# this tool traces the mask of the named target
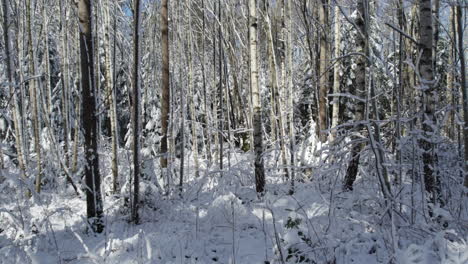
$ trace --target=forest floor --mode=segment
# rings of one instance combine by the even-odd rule
[[[405,212],[393,214],[394,220],[390,220],[388,208],[377,195],[379,191],[377,184],[369,184],[365,178],[358,179],[352,192],[343,192],[338,176],[303,180],[297,183],[294,195],[288,195],[291,185],[279,176],[280,170],[268,170],[267,193],[261,199],[256,196],[249,154],[236,154],[231,157],[231,163],[221,177],[219,171],[213,170],[207,171],[204,163],[201,167],[199,177],[195,177],[193,165],[187,167],[184,191],[181,197],[175,188],[172,195],[162,196],[156,186],[142,183],[141,224],[129,223],[129,209],[125,207],[123,198],[104,194],[104,219],[105,229],[102,234],[91,234],[87,225],[85,199],[83,195],[76,196],[70,187],[63,193],[51,188],[45,190],[28,201],[16,202],[5,193],[1,193],[0,236],[0,263],[237,263],[241,264],[260,263],[468,263],[467,222],[466,212],[457,219],[440,209],[445,225],[415,215],[416,223],[411,224],[403,216]],[[110,175],[104,178],[104,183],[109,179]]]

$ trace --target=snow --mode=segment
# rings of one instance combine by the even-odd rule
[[[378,188],[371,184],[364,184],[361,178],[356,183],[354,192],[342,192],[340,184],[329,185],[330,178],[318,177],[296,184],[296,193],[288,196],[289,184],[278,179],[272,161],[267,157],[269,169],[267,181],[267,192],[264,197],[258,198],[255,192],[249,154],[231,153],[231,165],[220,178],[216,167],[201,166],[201,177],[195,178],[193,166],[185,168],[187,177],[182,198],[175,189],[172,194],[165,196],[156,185],[143,181],[141,190],[144,203],[153,203],[144,205],[141,210],[141,223],[137,225],[129,223],[129,208],[124,207],[124,198],[108,195],[104,197],[104,217],[105,231],[101,234],[93,234],[86,223],[85,196],[76,196],[71,189],[62,190],[46,189],[31,200],[6,198],[7,193],[2,192],[0,218],[3,228],[0,234],[0,263],[246,263],[281,263],[281,254],[285,263],[388,263],[393,259],[394,263],[468,263],[468,249],[466,231],[452,226],[444,230],[422,222],[411,226],[404,222],[399,223],[397,252],[393,252],[391,238],[391,225],[383,210],[381,201],[376,195]],[[433,213],[448,221],[455,221],[449,212],[441,208],[435,208]],[[312,149],[303,154],[310,162],[322,155],[309,155]],[[12,184],[2,184],[2,190],[11,190]],[[106,156],[103,166],[110,173]],[[12,181],[13,175],[5,181]],[[66,183],[61,179],[59,185]],[[367,177],[365,172],[360,177]]]

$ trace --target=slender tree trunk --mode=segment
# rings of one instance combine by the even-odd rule
[[[368,26],[368,18],[367,14],[368,8],[368,0],[359,0],[357,4],[357,14],[355,22],[360,32],[357,33],[356,38],[356,52],[367,55],[365,56],[359,55],[355,58],[357,66],[355,70],[356,74],[355,82],[353,86],[353,91],[354,95],[360,98],[366,98],[366,73],[368,49],[368,34],[367,30]],[[363,147],[363,143],[355,143],[351,150],[351,159],[346,172],[344,189],[349,190],[353,190],[353,184],[356,179],[359,165],[360,153]],[[364,118],[365,104],[360,101],[355,101],[355,121],[362,121]],[[357,128],[358,132],[362,128],[358,124]],[[359,137],[353,137],[353,140],[359,140]]]
[[[256,191],[263,194],[265,185],[265,177],[263,157],[262,121],[262,117],[260,93],[258,85],[257,49],[257,34],[258,22],[256,13],[257,9],[256,0],[249,0],[250,36],[249,40],[250,52],[250,82],[252,93],[252,101],[254,113],[253,114],[254,141],[255,161],[255,173]]]
[[[81,72],[82,82],[82,99],[83,119],[83,128],[85,160],[85,167],[87,206],[87,216],[90,222],[94,232],[102,233],[104,227],[102,219],[103,213],[102,197],[100,187],[100,181],[98,145],[95,88],[94,63],[92,29],[92,6],[89,0],[80,0],[78,4],[78,10],[80,34]]]
[[[295,174],[295,142],[294,119],[294,97],[293,74],[293,56],[292,49],[293,45],[292,36],[292,26],[293,22],[292,17],[292,1],[287,1],[287,49],[287,55],[286,53],[287,61],[287,81],[288,103],[289,108],[288,115],[289,134],[290,162],[291,169],[290,173],[291,186],[289,194],[294,194]]]
[[[42,9],[43,23],[45,35],[44,36],[44,57],[45,85],[46,99],[47,97],[46,103],[47,103],[46,107],[47,113],[46,113],[51,121],[53,112],[52,107],[52,93],[50,73],[50,64],[49,43],[49,39],[48,34],[49,30],[48,26],[49,22],[49,17],[47,16],[46,5],[47,1],[44,1],[43,4]]]
[[[325,142],[327,139],[327,133],[323,131],[327,129],[327,108],[328,84],[329,80],[327,66],[328,68],[328,45],[327,41],[328,29],[328,5],[327,0],[320,0],[323,2],[318,6],[319,12],[319,19],[322,29],[320,33],[320,44],[319,83],[319,120],[318,124],[319,138],[321,142]]]
[[[119,188],[118,173],[118,154],[117,135],[117,117],[115,99],[116,101],[115,94],[113,87],[113,76],[111,72],[111,64],[110,59],[111,55],[110,34],[110,22],[110,0],[106,0],[105,11],[104,9],[105,28],[106,28],[104,37],[105,65],[106,94],[109,110],[111,137],[111,141],[112,155],[111,160],[112,182],[112,191],[115,195],[117,193]]]
[[[434,203],[438,197],[439,189],[435,168],[437,160],[434,151],[434,145],[432,141],[435,132],[435,117],[436,93],[434,83],[434,67],[432,51],[433,45],[433,39],[432,6],[432,0],[420,0],[419,10],[420,22],[420,29],[419,50],[422,52],[419,67],[419,73],[421,77],[420,83],[423,88],[423,118],[422,122],[423,136],[419,143],[423,151],[423,164],[425,189],[432,194],[432,199]]]
[[[198,145],[197,124],[195,109],[195,96],[194,92],[193,71],[193,48],[192,44],[193,40],[192,35],[192,20],[190,11],[192,7],[189,0],[189,5],[187,8],[187,12],[189,12],[188,19],[189,19],[188,32],[188,44],[189,48],[188,55],[189,72],[188,76],[189,86],[190,110],[191,119],[192,137],[192,147],[193,157],[195,165],[195,176],[198,177],[199,175]]]
[[[80,100],[79,96],[75,96],[73,99],[75,115],[74,118],[75,126],[73,140],[73,148],[71,170],[72,174],[76,173],[78,169],[78,148],[80,141],[80,125],[82,122],[81,116],[81,111],[82,103]],[[77,68],[77,78],[74,83],[75,91],[80,91],[80,85],[83,80],[81,76],[83,74]],[[74,28],[73,32],[75,36],[76,46],[80,46],[80,36],[79,38],[80,31],[79,27]],[[78,61],[79,65],[81,65],[81,56],[76,56]],[[78,55],[80,51],[77,51]]]
[[[440,7],[440,0],[434,0],[433,17],[433,31],[434,29],[433,36],[433,52],[432,50],[434,70],[435,71],[437,63],[437,53],[438,55],[437,48],[439,39],[440,15],[440,11],[439,13]]]
[[[218,127],[219,149],[219,158],[220,176],[223,177],[223,163],[224,151],[223,147],[224,137],[223,135],[224,131],[224,103],[223,80],[223,60],[224,54],[223,50],[222,27],[221,4],[220,0],[218,0],[218,17],[220,24],[218,30],[218,34],[219,56],[218,58],[219,62],[219,77],[218,98],[219,102],[218,109]]]
[[[408,92],[405,97],[412,98],[407,100],[407,107],[411,110],[412,114],[418,111],[418,105],[416,97],[416,73],[414,67],[408,67],[408,79],[410,88]],[[419,21],[418,12],[418,4],[415,4],[412,8],[410,15],[410,21],[409,30],[411,35],[414,39],[418,39],[418,25]],[[418,57],[414,55],[418,48],[416,44],[408,40],[407,41],[406,49],[407,48],[406,54],[410,57],[412,61],[415,65]]]
[[[35,59],[33,49],[32,27],[31,14],[32,7],[31,6],[31,0],[26,0],[26,11],[28,42],[28,58],[30,81],[29,79],[30,98],[32,105],[32,120],[34,144],[34,150],[36,153],[36,164],[37,172],[35,186],[36,192],[40,193],[41,187],[41,180],[42,174],[41,157],[39,125],[39,115],[37,97],[38,92],[35,74],[36,74],[35,63]]]
[[[448,66],[449,68],[447,74],[447,88],[446,92],[447,96],[447,104],[451,105],[446,127],[446,134],[450,139],[455,140],[455,122],[456,102],[453,100],[456,98],[455,93],[454,87],[455,77],[455,58],[457,42],[456,41],[456,30],[455,26],[456,14],[456,7],[452,6],[450,7],[449,26],[449,32],[452,45],[450,45],[448,57]]]
[[[210,165],[212,161],[211,144],[211,122],[209,110],[208,105],[208,95],[209,97],[208,89],[206,83],[206,71],[205,67],[206,63],[205,58],[205,44],[206,40],[205,33],[206,24],[205,13],[205,4],[204,0],[202,0],[203,17],[202,26],[202,68],[203,88],[204,110],[205,120],[205,124],[204,129],[205,127],[206,147],[206,156]]]
[[[160,162],[162,175],[164,179],[167,172],[168,158],[168,125],[170,106],[169,101],[170,97],[169,66],[169,40],[168,35],[169,31],[168,24],[168,0],[162,0],[161,5],[161,19],[162,47],[162,86],[161,109],[161,127],[162,131],[161,148],[161,157]]]
[[[275,144],[278,137],[277,119],[276,103],[276,99],[278,87],[277,78],[275,56],[274,46],[270,19],[268,7],[269,6],[268,1],[264,1],[263,5],[264,9],[263,11],[265,19],[265,34],[267,38],[267,51],[268,61],[270,80],[270,113],[271,141]]]
[[[139,205],[139,189],[140,167],[140,153],[141,143],[140,138],[141,134],[140,99],[140,48],[140,36],[141,18],[140,16],[141,4],[140,0],[134,0],[134,22],[133,35],[134,39],[133,56],[134,62],[132,76],[133,81],[132,102],[132,116],[133,144],[132,146],[133,150],[133,193],[132,216],[132,220],[135,224],[139,222],[139,215],[138,211]]]
[[[278,139],[279,139],[281,155],[282,159],[282,165],[287,166],[285,143],[284,144],[285,134],[283,124],[281,101],[280,97],[277,73],[277,63],[276,58],[275,47],[273,39],[272,27],[268,8],[268,4],[265,8],[265,15],[266,33],[268,41],[268,51],[270,74],[271,93],[272,95],[271,108],[272,136],[273,142],[276,137],[274,137],[279,135]],[[286,168],[283,175],[288,178],[288,173]],[[275,128],[273,131],[273,127]]]
[[[64,153],[65,163],[68,168],[69,165],[69,142],[68,138],[69,130],[69,96],[68,96],[70,88],[69,87],[69,77],[68,66],[69,62],[68,47],[68,36],[66,18],[65,0],[60,0],[60,13],[61,25],[62,43],[61,41],[62,57],[61,69],[62,73],[61,75],[62,87],[62,117],[63,129],[64,149]]]
[[[340,51],[341,47],[341,26],[340,13],[339,6],[335,6],[334,9],[335,20],[334,31],[335,38],[334,49],[334,55],[335,59],[339,58],[341,53]],[[340,70],[341,64],[339,59],[335,63],[334,67],[333,90],[333,94],[337,94],[340,93]],[[335,97],[333,100],[332,119],[332,123],[331,127],[335,127],[339,124],[339,120],[340,102],[339,97]],[[331,135],[332,139],[335,133],[332,133]]]
[[[26,179],[26,173],[25,158],[23,152],[23,145],[22,122],[18,119],[20,118],[18,97],[14,85],[15,84],[13,68],[13,62],[11,54],[10,31],[9,27],[10,25],[10,12],[9,8],[7,4],[7,0],[2,0],[3,18],[3,25],[4,39],[5,51],[6,63],[5,61],[7,80],[8,80],[9,94],[13,101],[11,104],[14,126],[15,138],[17,157],[19,167],[21,176],[23,180]]]
[[[29,131],[27,125],[28,125],[27,120],[29,119],[25,118],[27,112],[27,108],[29,105],[26,98],[26,85],[24,68],[20,62],[24,62],[25,60],[24,56],[25,44],[26,38],[24,37],[26,35],[25,30],[24,12],[21,11],[16,14],[18,15],[17,24],[18,36],[23,36],[16,38],[17,59],[21,66],[22,67],[18,67],[19,85],[19,89],[18,108],[18,120],[22,124],[18,127],[21,129],[20,133],[22,145],[23,159],[25,167],[24,167],[27,171],[29,160]],[[31,196],[29,188],[26,193],[27,196]]]
[[[460,85],[462,90],[463,98],[464,127],[463,132],[464,137],[465,155],[464,159],[465,161],[465,171],[464,186],[468,188],[468,146],[468,100],[468,93],[466,83],[466,72],[465,57],[464,40],[463,26],[464,24],[462,20],[463,16],[461,4],[461,1],[457,7],[456,6],[457,23],[458,45],[458,49],[460,61],[461,80]]]
[[[406,57],[405,50],[405,44],[404,39],[402,34],[399,34],[399,47],[398,70],[399,68],[398,77],[398,85],[396,88],[396,98],[397,118],[395,126],[396,130],[395,134],[397,143],[400,147],[395,149],[396,151],[396,157],[398,164],[398,175],[396,179],[396,182],[401,185],[402,183],[402,175],[403,170],[402,165],[403,159],[402,161],[401,138],[402,132],[401,119],[402,115],[401,111],[403,104],[404,100],[403,98],[405,81],[404,80],[405,72],[404,74],[405,69],[404,62]],[[403,0],[397,0],[397,12],[398,20],[400,28],[405,32],[405,18],[403,6]]]

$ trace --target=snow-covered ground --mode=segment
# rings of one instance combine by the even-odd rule
[[[400,208],[393,213],[394,221],[390,220],[388,208],[380,197],[378,185],[362,177],[356,182],[354,192],[343,192],[336,172],[329,172],[326,177],[305,178],[297,182],[294,195],[288,195],[290,184],[277,175],[281,170],[270,169],[267,174],[267,194],[259,199],[255,192],[253,177],[249,161],[253,158],[245,154],[233,154],[230,164],[222,176],[214,169],[208,170],[203,164],[199,178],[195,178],[191,163],[187,168],[187,178],[181,198],[174,187],[173,194],[165,196],[143,181],[142,194],[141,223],[137,225],[128,222],[130,210],[124,206],[124,199],[108,195],[104,195],[105,213],[105,231],[101,234],[92,234],[87,227],[84,195],[77,196],[72,190],[48,189],[29,200],[12,198],[5,190],[13,190],[14,182],[11,178],[3,183],[0,220],[0,263],[236,263],[240,264],[259,263],[468,263],[467,224],[466,212],[457,219],[440,208],[446,226],[417,214],[413,224],[406,218],[408,207]]]

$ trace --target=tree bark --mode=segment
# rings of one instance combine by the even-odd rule
[[[189,88],[190,108],[192,135],[192,151],[195,167],[195,176],[198,177],[199,175],[198,144],[197,123],[195,109],[195,96],[194,92],[193,71],[193,48],[192,41],[193,43],[192,32],[192,19],[190,11],[192,7],[191,5],[191,1],[188,2],[187,12],[189,12],[188,18],[189,20],[188,40],[189,52],[188,50],[189,70],[188,74]]]
[[[108,104],[109,113],[110,121],[112,157],[111,158],[112,184],[112,191],[115,195],[117,193],[119,188],[118,173],[118,153],[117,136],[118,138],[117,129],[117,119],[116,106],[115,101],[116,101],[114,88],[113,83],[115,81],[111,72],[111,64],[110,59],[111,55],[110,34],[110,5],[111,1],[107,0],[106,3],[104,12],[105,14],[105,31],[104,40],[105,62],[105,75],[107,95],[106,96]]]
[[[440,15],[440,11],[439,13],[440,7],[440,0],[434,0],[433,17],[433,31],[434,29],[433,36],[433,52],[432,50],[434,70],[435,71],[437,63],[437,48],[439,39]]]
[[[455,28],[456,12],[456,7],[452,6],[450,7],[449,24],[449,35],[451,40],[451,44],[449,49],[448,60],[447,84],[447,88],[446,92],[447,96],[447,102],[450,106],[448,118],[446,128],[446,134],[450,139],[455,140],[455,122],[456,102],[453,100],[457,97],[453,95],[457,92],[454,90],[455,74],[455,59],[457,42],[456,41],[456,33],[457,29]]]
[[[69,142],[68,138],[69,130],[69,90],[70,92],[69,83],[69,77],[68,66],[69,62],[68,47],[68,36],[66,19],[65,0],[60,0],[60,9],[61,29],[62,39],[61,43],[62,55],[61,71],[62,71],[61,77],[62,85],[62,119],[63,129],[64,151],[64,155],[65,163],[68,168],[69,165]]]
[[[290,162],[291,169],[290,172],[290,177],[291,185],[289,193],[292,194],[294,193],[295,178],[295,142],[294,119],[294,97],[293,74],[293,59],[292,46],[293,48],[292,39],[292,26],[293,22],[292,15],[292,1],[287,1],[287,27],[287,43],[286,47],[287,51],[286,53],[287,61],[287,72],[286,70],[287,80],[288,104],[289,108],[288,115],[289,134]]]
[[[341,47],[341,28],[340,11],[338,6],[335,6],[334,9],[335,20],[334,31],[334,42],[335,40],[334,47],[334,55],[335,59],[339,58],[341,53],[340,51]],[[335,61],[333,79],[333,94],[337,94],[340,93],[340,66],[341,68],[340,60]],[[332,123],[331,127],[335,127],[339,124],[339,120],[340,102],[339,97],[335,97],[333,100],[332,117]],[[335,133],[331,133],[331,137],[333,138]]]
[[[458,49],[460,61],[461,80],[460,85],[462,90],[463,98],[464,125],[463,133],[464,137],[465,155],[464,159],[465,161],[465,172],[464,185],[467,189],[468,187],[468,137],[468,93],[466,83],[466,76],[465,53],[463,41],[466,39],[464,39],[463,26],[464,24],[462,20],[463,16],[461,5],[461,1],[457,7],[456,6],[457,23],[458,45]]]
[[[26,11],[28,42],[28,58],[29,72],[30,78],[29,82],[30,96],[32,104],[32,122],[33,130],[34,150],[36,153],[36,164],[37,172],[35,186],[36,192],[40,193],[41,187],[42,170],[41,161],[41,156],[39,124],[39,110],[38,112],[37,86],[35,74],[36,74],[35,63],[35,58],[33,48],[32,28],[31,13],[32,8],[31,5],[31,0],[26,0]]]
[[[321,25],[320,40],[320,44],[319,83],[319,120],[318,124],[319,138],[321,142],[325,142],[327,139],[327,133],[323,131],[327,129],[327,108],[328,84],[329,80],[327,66],[328,68],[328,45],[327,41],[328,29],[328,5],[327,0],[321,0],[321,5],[318,6],[319,12],[319,20]]]
[[[258,24],[256,12],[257,8],[256,4],[256,0],[249,0],[250,35],[249,40],[250,52],[250,82],[252,93],[252,101],[254,113],[253,114],[253,125],[254,133],[253,131],[255,158],[255,175],[256,191],[263,194],[265,185],[265,177],[263,157],[262,121],[262,116],[260,94],[258,83],[257,51],[257,32]]]
[[[49,25],[49,19],[47,15],[46,6],[46,1],[44,1],[43,4],[42,9],[43,23],[45,35],[44,36],[44,56],[45,86],[46,102],[46,106],[47,114],[50,121],[53,113],[52,104],[52,91],[51,84],[50,65],[49,42],[48,31],[49,33],[48,23]]]
[[[367,30],[368,26],[368,0],[359,0],[357,4],[357,15],[355,21],[357,28],[360,32],[357,32],[356,39],[356,52],[362,54],[357,56],[355,60],[356,62],[356,76],[354,84],[352,88],[354,95],[360,98],[366,98],[366,73],[368,49],[368,34]],[[353,189],[353,185],[356,179],[359,165],[360,153],[363,147],[363,144],[358,142],[352,147],[350,155],[351,159],[346,172],[344,189],[351,190]],[[355,121],[362,121],[364,118],[365,104],[361,101],[355,101]],[[353,140],[359,140],[359,137],[353,137]],[[358,132],[361,128],[358,124],[357,128]]]
[[[223,163],[224,151],[223,146],[224,138],[223,134],[224,130],[224,106],[223,77],[223,60],[224,54],[223,50],[222,27],[221,4],[220,0],[218,0],[218,15],[219,23],[218,34],[219,56],[218,58],[219,62],[219,77],[218,98],[219,102],[218,107],[218,123],[219,157],[219,162],[220,176],[223,177]]]
[[[81,73],[82,81],[82,121],[84,141],[85,163],[85,174],[87,205],[87,216],[92,228],[94,232],[101,233],[104,228],[102,219],[103,211],[102,198],[100,188],[100,180],[98,147],[98,143],[95,89],[94,62],[94,54],[92,32],[92,7],[89,0],[80,0],[78,3],[78,10],[80,34]]]
[[[141,143],[140,138],[141,134],[140,99],[140,78],[139,74],[140,68],[140,30],[141,18],[140,16],[141,4],[140,0],[135,0],[134,5],[134,12],[133,45],[133,64],[134,62],[132,74],[133,84],[132,98],[133,103],[131,112],[132,116],[133,143],[132,147],[133,155],[133,192],[132,215],[132,220],[135,224],[139,222],[139,216],[138,212],[139,204],[139,189],[140,167],[140,153]]]
[[[422,123],[423,137],[419,143],[423,152],[422,156],[423,160],[424,181],[426,191],[432,194],[433,203],[438,197],[438,182],[435,170],[435,166],[437,161],[432,140],[436,131],[434,129],[435,125],[435,117],[436,93],[434,83],[434,67],[432,50],[433,52],[433,38],[432,5],[432,0],[420,0],[419,6],[420,28],[419,49],[421,53],[421,57],[419,67],[419,73],[421,77],[420,84],[422,86],[423,94],[423,101],[422,105],[423,109],[423,118]]]
[[[7,4],[7,0],[2,0],[3,18],[3,26],[5,51],[6,63],[6,72],[8,83],[10,97],[11,97],[13,101],[11,105],[13,117],[14,127],[17,158],[21,176],[23,180],[26,179],[26,172],[25,159],[23,151],[23,142],[22,123],[20,119],[19,107],[18,97],[14,85],[15,82],[14,77],[13,66],[13,62],[11,54],[10,33],[9,24],[10,26],[10,12],[9,8]]]
[[[162,0],[161,5],[161,19],[162,47],[162,86],[161,109],[161,128],[162,132],[161,147],[161,157],[160,162],[162,177],[165,178],[167,172],[168,158],[168,125],[170,106],[169,102],[170,92],[170,84],[169,80],[170,76],[169,67],[169,45],[168,30],[169,32],[168,23],[168,0]]]

